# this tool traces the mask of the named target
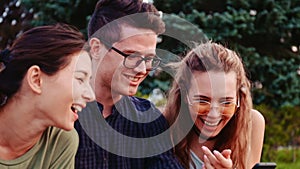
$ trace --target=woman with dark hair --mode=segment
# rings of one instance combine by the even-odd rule
[[[168,102],[165,110],[165,114],[171,126],[172,132],[172,138],[175,145],[175,153],[185,168],[202,168],[209,169],[213,168],[220,169],[229,168],[248,169],[252,168],[254,164],[260,161],[263,143],[265,124],[264,117],[257,111],[252,109],[252,101],[250,91],[250,83],[246,76],[245,70],[240,58],[234,51],[230,50],[219,44],[210,42],[206,42],[191,50],[181,62],[172,66],[177,69],[174,82],[169,94]]]
[[[63,24],[36,27],[24,33],[16,39],[12,46],[8,49],[1,51],[0,58],[1,69],[0,70],[0,168],[33,168],[37,169],[56,168],[74,168],[74,160],[78,145],[78,136],[74,128],[74,121],[78,119],[78,112],[85,107],[86,103],[95,99],[95,97],[89,82],[91,75],[91,60],[85,42],[84,36],[76,28]]]

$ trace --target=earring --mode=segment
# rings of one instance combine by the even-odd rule
[[[1,101],[2,99],[0,106],[0,107],[6,104],[8,97],[7,96],[2,94]]]

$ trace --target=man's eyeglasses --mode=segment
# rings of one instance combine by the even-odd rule
[[[197,98],[196,100],[190,101],[189,97],[187,95],[187,100],[189,105],[193,107],[193,108],[197,113],[199,115],[206,115],[210,112],[211,108],[213,108],[211,104],[212,104],[211,102],[203,99]],[[239,106],[239,101],[238,99],[237,103],[232,101],[227,101],[226,100],[218,102],[217,106],[213,106],[218,108],[218,112],[222,115],[228,116],[229,115],[233,115],[236,111]]]
[[[108,43],[100,39],[103,44],[110,49],[114,50],[116,52],[124,57],[123,64],[126,68],[132,69],[137,67],[144,61],[146,66],[146,70],[149,71],[154,70],[159,67],[160,63],[161,63],[161,59],[160,58],[156,56],[152,57],[144,57],[143,55],[136,53],[131,54],[127,54],[114,47]]]

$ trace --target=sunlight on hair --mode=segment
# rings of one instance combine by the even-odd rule
[[[143,0],[144,3],[148,3],[153,4],[153,0]]]

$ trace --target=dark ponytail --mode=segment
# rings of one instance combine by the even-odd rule
[[[3,50],[0,55],[0,62],[3,69],[0,73],[0,105],[4,105],[6,101],[10,99],[19,89],[22,83],[22,81],[27,71],[31,66],[35,65],[39,66],[44,73],[48,75],[52,75],[67,66],[70,62],[73,53],[80,52],[85,46],[85,39],[83,35],[79,30],[72,26],[64,24],[55,24],[57,25],[42,26],[36,27],[29,30],[24,33],[18,38],[13,43],[9,50],[7,49]]]

